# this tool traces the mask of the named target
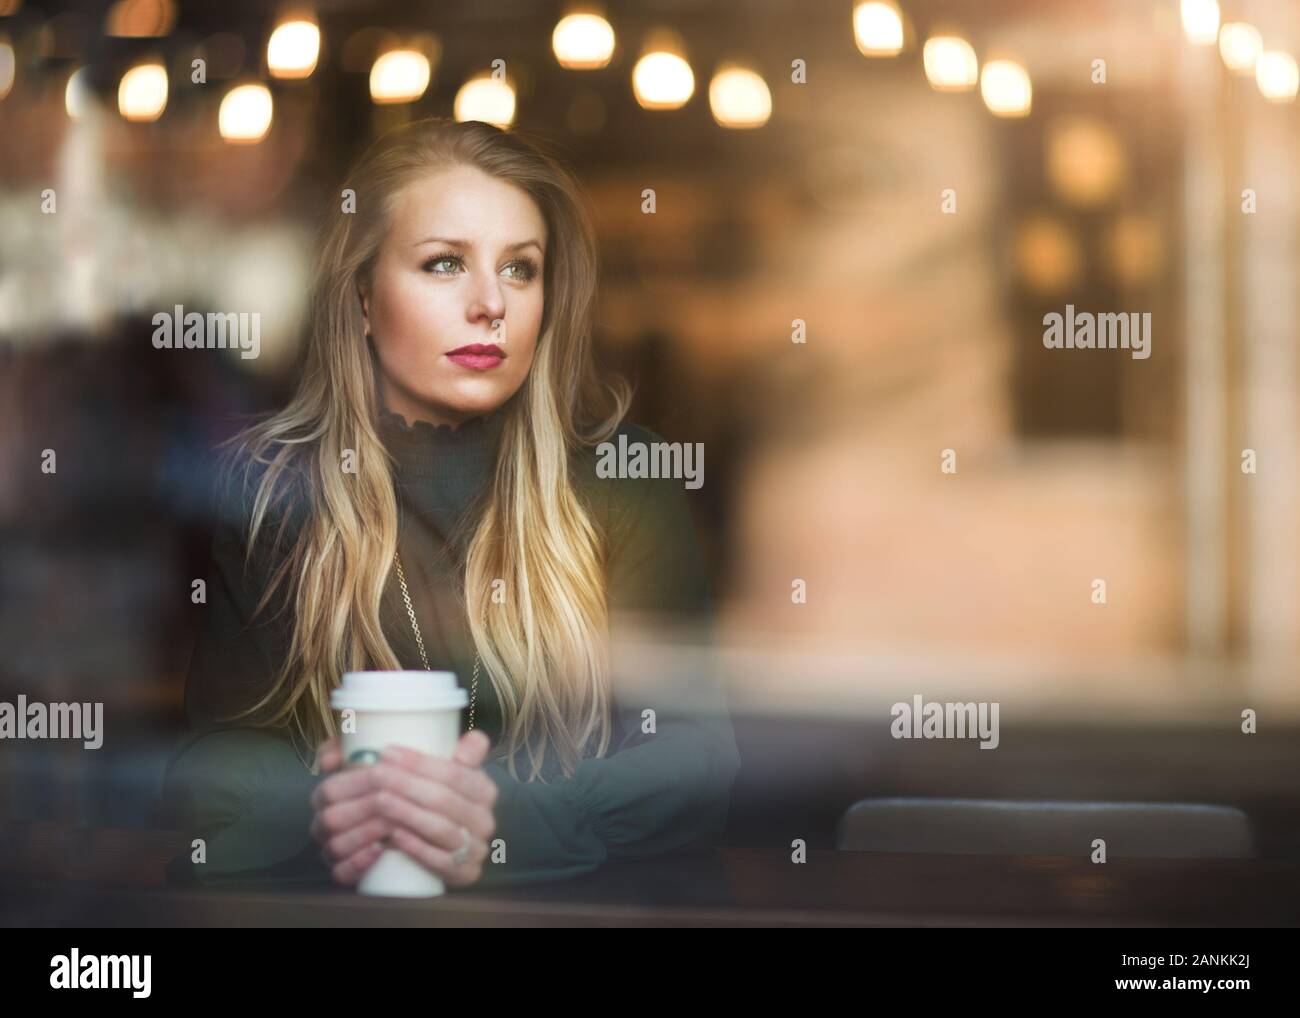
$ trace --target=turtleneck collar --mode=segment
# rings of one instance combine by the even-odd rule
[[[435,425],[423,420],[409,422],[400,414],[381,406],[378,421],[381,438],[396,460],[399,471],[404,477],[425,478],[465,471],[472,468],[475,472],[494,461],[505,415],[500,408],[464,421],[458,429],[448,425]]]
[[[401,415],[381,406],[378,423],[382,440],[396,460],[395,483],[402,515],[412,517],[422,526],[432,526],[444,541],[452,541],[462,555],[467,538],[467,512],[490,486],[505,415],[501,408],[465,421],[458,428],[421,421],[409,422]]]

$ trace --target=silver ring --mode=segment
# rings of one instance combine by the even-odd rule
[[[462,825],[460,829],[462,833],[462,845],[452,853],[451,857],[454,864],[458,865],[463,863],[468,859],[471,838],[470,833],[467,828]]]

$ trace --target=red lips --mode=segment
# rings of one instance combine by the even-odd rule
[[[447,356],[462,355],[485,355],[496,356],[503,359],[506,355],[500,346],[489,344],[471,344],[448,352]]]

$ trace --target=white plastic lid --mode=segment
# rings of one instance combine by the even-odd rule
[[[458,686],[455,673],[447,671],[365,671],[344,673],[341,685],[332,692],[331,706],[337,710],[437,710],[462,708],[468,704],[467,692]]]

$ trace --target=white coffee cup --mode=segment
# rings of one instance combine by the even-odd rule
[[[364,671],[344,673],[341,685],[332,692],[331,707],[345,713],[341,724],[341,745],[345,767],[377,762],[386,747],[400,745],[443,759],[451,758],[460,736],[460,712],[468,702],[466,691],[458,686],[455,673],[443,671]],[[366,870],[357,888],[361,894],[402,897],[431,897],[446,893],[442,878],[400,850],[386,847],[378,859]]]

